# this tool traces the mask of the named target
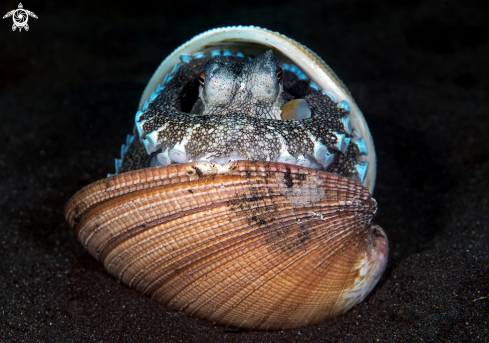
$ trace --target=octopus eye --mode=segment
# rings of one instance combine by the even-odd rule
[[[281,80],[283,76],[283,72],[281,67],[279,66],[277,69],[277,78],[279,82]]]
[[[205,85],[205,71],[202,71],[198,79],[199,79],[199,83],[203,86]]]

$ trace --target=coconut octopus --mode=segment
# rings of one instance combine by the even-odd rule
[[[116,174],[87,186],[70,199],[65,209],[66,218],[90,253],[104,264],[107,270],[128,285],[175,309],[216,324],[249,329],[278,329],[299,327],[340,315],[365,298],[381,277],[387,261],[388,243],[384,231],[372,222],[378,206],[370,194],[375,184],[375,150],[366,122],[346,87],[318,56],[302,45],[280,34],[256,27],[232,27],[212,30],[195,37],[167,57],[148,84],[135,117],[135,129],[122,146],[120,159],[116,159]]]

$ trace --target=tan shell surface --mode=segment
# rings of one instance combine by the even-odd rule
[[[362,300],[374,286],[383,270],[372,256],[375,246],[371,223],[377,204],[371,197],[368,188],[345,178],[322,171],[279,163],[240,161],[228,164],[198,163],[175,164],[123,173],[94,183],[79,191],[66,205],[65,216],[83,244],[95,258],[103,262],[107,270],[126,284],[177,310],[211,322],[234,327],[261,329],[278,329],[302,326],[341,314]]]

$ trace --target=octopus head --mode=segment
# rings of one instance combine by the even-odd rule
[[[201,105],[195,112],[212,115],[222,115],[236,113],[242,113],[254,117],[272,119],[280,119],[281,112],[280,107],[284,104],[283,93],[283,72],[278,60],[273,54],[271,49],[247,63],[233,62],[220,57],[215,57],[207,63],[199,77],[200,86],[199,93]]]

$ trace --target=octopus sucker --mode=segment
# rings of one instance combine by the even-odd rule
[[[341,315],[363,300],[378,282],[385,268],[388,254],[388,241],[385,232],[373,222],[378,204],[372,197],[376,174],[375,148],[366,121],[345,86],[334,73],[316,54],[290,38],[261,28],[240,26],[211,30],[195,37],[177,49],[164,60],[147,85],[136,112],[134,132],[126,136],[115,164],[115,174],[86,186],[71,198],[65,208],[65,216],[86,249],[123,283],[174,309],[218,325],[255,330],[275,330],[300,327]]]

